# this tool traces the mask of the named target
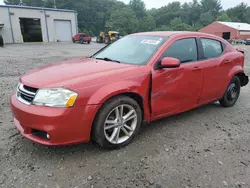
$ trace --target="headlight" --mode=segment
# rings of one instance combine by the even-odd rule
[[[44,106],[57,107],[71,107],[73,106],[75,102],[77,97],[77,93],[74,92],[67,89],[60,88],[58,89],[39,89],[33,101],[33,104],[36,105]]]

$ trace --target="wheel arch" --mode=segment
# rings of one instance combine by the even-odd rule
[[[113,99],[114,98],[121,96],[125,96],[129,97],[133,99],[137,102],[141,109],[142,113],[143,120],[144,120],[144,116],[145,114],[144,110],[145,110],[144,104],[144,100],[142,96],[139,94],[135,92],[119,92],[121,93],[117,93],[110,96],[106,98],[104,99],[106,100],[103,100],[100,107],[97,111],[95,115],[96,118],[96,116],[106,102],[108,102],[108,101]]]
[[[237,65],[239,66],[235,66],[229,71],[228,76],[228,83],[227,83],[228,85],[234,76],[239,76],[237,77],[242,76],[243,73],[245,76],[243,68],[241,67],[243,66]]]
[[[90,134],[92,138],[93,134],[93,125],[96,120],[96,118],[98,114],[102,108],[104,104],[110,100],[112,100],[114,98],[121,96],[125,96],[129,97],[133,99],[137,102],[141,109],[142,115],[142,121],[144,121],[145,117],[145,110],[144,112],[145,108],[143,102],[143,98],[140,94],[133,92],[121,92],[123,93],[119,93],[115,95],[113,95],[106,99],[99,108],[96,112],[94,116],[92,124]]]

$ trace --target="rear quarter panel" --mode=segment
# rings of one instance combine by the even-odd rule
[[[218,67],[218,74],[221,75],[226,76],[226,79],[222,79],[221,86],[220,96],[223,96],[225,91],[233,76],[234,76],[239,73],[243,73],[244,71],[244,55],[240,52],[237,51],[233,49],[231,52],[228,52],[224,55],[222,60],[219,66]],[[227,60],[231,60],[231,62],[227,64],[225,64],[226,59]]]

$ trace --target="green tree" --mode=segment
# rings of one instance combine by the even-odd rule
[[[22,0],[22,5],[27,6],[28,6],[43,7],[45,4],[44,0]]]
[[[158,30],[156,31],[173,31],[173,30],[170,26],[166,25],[162,25],[156,29]]]
[[[172,20],[171,20],[169,25],[170,25],[171,30],[176,31],[191,31],[195,29],[191,26],[185,23],[180,19],[182,18],[176,18]]]
[[[136,16],[138,19],[142,18],[146,15],[146,11],[145,4],[142,0],[130,0],[129,5],[132,9],[136,15]]]
[[[20,0],[4,0],[4,3],[7,5],[20,5]]]
[[[146,16],[144,16],[141,20],[140,18],[137,22],[137,27],[136,32],[141,32],[152,31],[156,29],[156,24],[154,19],[153,16],[149,15]]]
[[[229,17],[232,18],[233,21],[248,22],[248,23],[250,22],[250,18],[248,12],[249,12],[248,9],[247,4],[242,3],[237,6],[233,8],[231,8],[226,11]]]
[[[224,13],[218,17],[217,20],[218,21],[230,22],[233,20],[226,14],[228,13]]]
[[[178,2],[171,2],[173,3],[169,3],[167,6],[161,7],[162,8],[158,9],[158,12],[154,18],[155,18],[157,27],[162,26],[160,25],[165,25],[169,24],[170,21],[175,18],[181,16],[181,4]]]
[[[211,13],[213,17],[217,17],[219,14],[219,13],[222,9],[222,8],[221,4],[219,0],[201,0],[200,4],[201,2],[201,4],[202,13],[212,12]]]
[[[188,7],[189,6],[184,6],[182,11],[184,14],[182,14],[183,16],[182,15],[182,20],[186,23],[190,25],[194,25],[198,23],[199,23],[200,19],[200,14],[201,16],[202,10],[201,5],[199,4],[197,0],[193,0],[192,2],[188,4],[190,6]],[[185,16],[185,13],[186,11],[187,14]]]
[[[120,32],[121,32],[122,35],[130,34],[131,33],[136,32],[138,21],[134,12],[131,8],[127,7],[120,10],[117,10],[112,13],[109,22],[108,20],[108,25],[111,25],[111,27]]]
[[[213,15],[211,11],[207,11],[209,12],[202,13],[200,16],[200,22],[202,26],[206,26],[210,24],[215,21],[215,17]]]

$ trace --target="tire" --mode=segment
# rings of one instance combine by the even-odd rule
[[[129,144],[133,139],[135,135],[139,132],[142,122],[142,112],[140,107],[136,101],[129,97],[125,96],[119,96],[113,98],[109,100],[104,104],[96,115],[92,130],[92,137],[94,141],[104,148],[111,149],[117,149],[125,146]],[[125,125],[125,121],[118,118],[122,116],[117,116],[117,109],[120,115],[121,111],[121,108],[123,108],[123,120],[127,114],[128,117]],[[128,119],[134,117],[134,118],[129,120]],[[129,115],[129,112],[133,114]],[[106,123],[109,121],[111,123]],[[127,134],[124,133],[127,131]]]
[[[88,41],[88,43],[89,45],[91,41]]]
[[[97,37],[97,43],[102,43],[103,41],[102,37]]]
[[[223,98],[219,100],[220,104],[224,107],[230,107],[234,106],[238,99],[240,94],[241,87],[241,83],[239,78],[240,77],[234,76],[230,82],[225,92]]]
[[[0,47],[3,47],[4,45],[3,37],[0,35]]]
[[[105,38],[105,44],[109,44],[110,42],[110,38]]]

